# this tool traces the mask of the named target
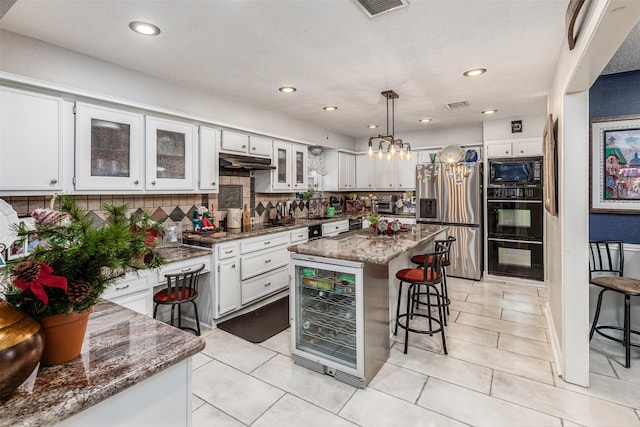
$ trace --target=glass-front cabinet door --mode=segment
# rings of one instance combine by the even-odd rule
[[[308,187],[308,172],[307,149],[306,145],[292,144],[292,162],[293,169],[292,174],[293,188],[296,192],[305,191]]]
[[[146,117],[146,190],[194,190],[194,150],[195,146],[194,139],[196,133],[194,125],[187,123],[152,117]]]
[[[276,168],[273,172],[272,183],[273,190],[291,190],[291,175],[292,169],[291,148],[291,144],[280,141],[274,141],[273,146],[274,147],[273,152],[274,157],[273,161],[275,164]]]
[[[76,102],[76,167],[75,190],[139,190],[143,188],[141,176],[141,167],[143,147],[142,130],[143,116],[139,114]]]

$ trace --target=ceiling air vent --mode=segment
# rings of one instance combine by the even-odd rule
[[[467,101],[460,101],[458,102],[454,102],[445,104],[446,108],[452,110],[450,109],[455,109],[467,107],[469,106],[469,102]]]
[[[407,0],[356,0],[357,2],[362,8],[369,17],[373,18],[381,14],[389,12],[409,5]]]

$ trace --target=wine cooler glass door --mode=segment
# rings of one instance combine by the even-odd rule
[[[352,268],[312,262],[302,262],[294,265],[294,326],[293,349],[295,353],[318,362],[350,369],[356,375],[362,365],[362,321],[362,269]]]

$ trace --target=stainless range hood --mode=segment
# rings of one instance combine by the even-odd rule
[[[271,159],[265,158],[223,153],[219,153],[219,164],[221,169],[234,170],[267,170],[276,169],[276,167],[271,164]]]

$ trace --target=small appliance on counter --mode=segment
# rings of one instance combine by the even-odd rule
[[[397,196],[393,195],[382,195],[377,197],[377,213],[394,213],[395,205],[396,199],[397,201]]]

